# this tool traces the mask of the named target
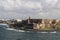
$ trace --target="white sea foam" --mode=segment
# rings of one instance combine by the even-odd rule
[[[39,32],[42,33],[58,33],[55,31],[51,32]]]
[[[58,33],[55,31],[51,31],[53,32],[37,32],[40,33]]]
[[[39,32],[42,33],[49,33],[47,32]]]
[[[20,32],[26,32],[23,30],[19,30],[11,28],[6,28],[6,30],[10,30]]]
[[[3,25],[7,26],[9,24],[1,23],[0,24],[1,25]]]
[[[58,33],[55,31],[51,32],[49,33]]]
[[[31,32],[29,31],[19,30],[11,28],[7,28],[5,29],[14,31],[21,32]],[[37,32],[40,33],[58,33],[55,31],[51,32]]]
[[[31,32],[29,31],[19,30],[11,28],[6,28],[6,30],[10,30],[20,32]],[[55,31],[51,32],[37,32],[40,33],[58,33]]]

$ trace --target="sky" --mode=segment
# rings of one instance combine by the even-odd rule
[[[14,19],[18,18],[25,19],[29,17],[30,16],[32,18],[47,18],[56,19],[60,19],[60,0],[0,0],[0,19]]]

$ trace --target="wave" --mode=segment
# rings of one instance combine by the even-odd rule
[[[20,32],[32,32],[34,31],[29,31],[19,30],[11,28],[6,28],[6,30],[8,30]],[[58,33],[55,31],[49,32],[45,32],[41,31],[43,32],[39,32],[35,31],[38,33]]]
[[[42,33],[50,33],[48,32],[39,32]]]
[[[6,30],[8,30],[20,32],[26,32],[23,30],[19,30],[11,28],[6,28]]]
[[[58,33],[55,31],[53,32],[49,32],[52,33]]]
[[[53,32],[37,32],[40,33],[58,33],[55,31],[51,31]]]

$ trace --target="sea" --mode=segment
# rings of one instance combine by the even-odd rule
[[[52,32],[48,33],[50,32],[34,32],[30,31],[32,32],[28,31],[18,30],[10,28],[8,28],[0,26],[0,40],[60,40],[60,32],[55,32],[57,31]]]

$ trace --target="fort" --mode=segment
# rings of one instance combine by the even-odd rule
[[[2,21],[1,19],[0,23],[3,22],[1,23],[5,23],[9,25],[9,28],[19,29],[24,30],[60,30],[60,20],[54,19],[32,19],[29,17],[28,19],[24,20],[18,20],[20,19],[14,20],[10,20]]]

